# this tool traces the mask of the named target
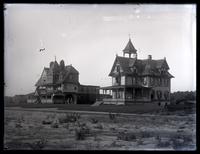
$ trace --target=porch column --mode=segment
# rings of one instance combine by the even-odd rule
[[[72,101],[73,99],[73,104],[77,104],[77,95],[75,94],[74,93],[73,97]]]
[[[142,98],[144,94],[143,90],[145,89],[141,88],[141,96]]]
[[[124,86],[124,99],[126,99],[126,88]]]
[[[133,87],[132,92],[132,99],[136,98],[135,97],[135,89]]]

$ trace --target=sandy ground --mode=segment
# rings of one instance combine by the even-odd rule
[[[8,150],[16,149],[49,150],[196,150],[196,114],[178,115],[162,115],[132,114],[116,114],[113,119],[109,114],[95,114],[79,113],[80,117],[74,122],[61,122],[60,119],[65,119],[67,113],[58,112],[54,109],[43,111],[39,111],[24,110],[19,108],[15,110],[8,109],[7,107],[5,111],[4,134],[4,147]],[[84,138],[77,138],[82,135]],[[44,122],[51,122],[45,124]]]

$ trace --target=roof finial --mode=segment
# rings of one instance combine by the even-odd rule
[[[129,36],[129,41],[131,38],[130,37],[130,33],[128,34]]]
[[[56,60],[56,55],[55,57],[55,62]]]

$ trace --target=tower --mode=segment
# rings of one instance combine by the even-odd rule
[[[133,54],[136,59],[137,57],[137,51],[133,45],[130,38],[129,39],[129,40],[126,46],[123,51],[123,55],[125,58],[125,54],[128,54],[129,56],[130,59],[132,54]]]

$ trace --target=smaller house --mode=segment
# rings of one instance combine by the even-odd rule
[[[28,101],[26,102],[31,103],[46,103],[65,104],[91,104],[95,102],[99,97],[99,86],[87,85],[81,85],[79,82],[79,72],[71,65],[65,65],[64,60],[60,60],[60,65],[56,60],[51,62],[50,61],[49,67],[44,67],[41,76],[35,84],[36,88],[34,95],[30,95]]]

